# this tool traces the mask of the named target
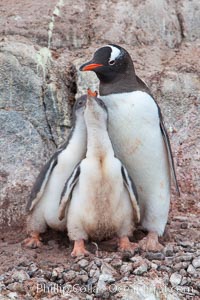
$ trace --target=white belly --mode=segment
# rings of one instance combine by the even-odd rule
[[[98,164],[94,160],[86,159],[81,165],[81,172],[78,183],[73,192],[72,198],[70,202],[67,219],[68,223],[68,232],[70,239],[74,240],[79,239],[86,239],[89,237],[96,240],[100,240],[111,237],[114,235],[120,235],[124,234],[123,229],[128,236],[132,232],[132,228],[134,224],[133,215],[133,210],[129,196],[129,195],[124,186],[121,174],[121,165],[118,160],[114,159],[105,165],[103,173]]]
[[[130,175],[133,179],[136,185],[139,196],[142,224],[149,230],[157,231],[160,235],[163,233],[165,225],[167,221],[170,197],[170,180],[167,154],[161,132],[159,122],[158,110],[156,105],[152,98],[146,92],[136,91],[135,92],[102,96],[101,97],[108,108],[109,116],[109,133],[114,149],[116,155],[125,165]]]
[[[40,204],[44,212],[44,217],[46,222],[51,228],[59,230],[64,230],[66,227],[66,218],[59,222],[58,215],[58,210],[62,191],[67,180],[73,171],[74,168],[77,164],[83,157],[85,153],[85,148],[83,144],[83,148],[79,153],[78,148],[75,154],[73,149],[72,154],[69,146],[60,154],[58,158],[58,162],[51,175],[45,191]]]

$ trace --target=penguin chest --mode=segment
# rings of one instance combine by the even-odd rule
[[[133,179],[137,187],[140,198],[146,197],[146,195],[152,193],[152,187],[158,186],[160,181],[166,183],[166,188],[168,188],[169,177],[167,164],[168,162],[165,148],[160,128],[160,123],[157,106],[153,99],[146,92],[136,91],[135,92],[103,96],[102,99],[108,108],[109,116],[109,133],[114,149],[116,155],[125,165],[130,175]],[[161,192],[154,189],[155,195]]]
[[[80,206],[79,217],[79,221],[87,233],[93,240],[98,240],[107,239],[115,235],[116,235],[125,216],[123,209],[118,210],[120,200],[122,197],[124,189],[122,179],[120,173],[120,167],[116,166],[114,160],[109,162],[104,163],[101,165],[93,161],[87,160],[87,163],[81,165],[81,175],[78,186],[74,193],[69,210],[69,214],[75,218],[75,213],[77,216],[77,210]]]

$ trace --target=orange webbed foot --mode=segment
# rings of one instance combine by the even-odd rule
[[[88,256],[90,254],[89,251],[88,251],[85,249],[84,240],[76,240],[74,244],[74,246],[73,250],[71,254],[72,257],[83,256]]]
[[[129,252],[133,254],[134,254],[135,250],[136,249],[138,248],[138,244],[136,243],[131,243],[128,237],[126,236],[122,237],[120,237],[119,242],[119,251],[124,252]]]
[[[155,252],[159,252],[163,250],[164,246],[158,242],[158,236],[156,232],[149,232],[147,236],[142,239],[139,243],[140,248],[145,251]]]
[[[34,249],[37,248],[41,247],[42,245],[41,239],[39,233],[32,233],[31,232],[30,237],[26,238],[23,242],[22,244],[26,247]]]

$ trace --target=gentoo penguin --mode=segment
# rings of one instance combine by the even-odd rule
[[[66,183],[62,193],[59,218],[65,217],[66,205],[69,203],[67,217],[67,229],[70,240],[75,241],[72,256],[87,255],[88,253],[84,245],[84,240],[90,238],[98,241],[115,236],[119,236],[119,249],[122,251],[131,251],[137,246],[130,242],[128,237],[132,234],[134,227],[134,223],[139,221],[140,216],[137,201],[137,195],[135,187],[126,169],[122,164],[115,156],[107,130],[108,113],[105,104],[99,99],[89,90],[84,116],[87,129],[87,149],[86,158],[79,163]]]
[[[94,54],[92,60],[84,64],[80,68],[81,71],[94,71],[99,79],[100,83],[99,90],[101,98],[107,106],[109,114],[109,125],[108,123],[109,134],[117,157],[123,162],[136,185],[139,196],[139,201],[141,216],[141,222],[144,228],[148,230],[148,235],[140,242],[140,246],[145,250],[154,251],[158,251],[162,249],[162,245],[158,242],[158,236],[162,235],[164,231],[168,217],[170,201],[170,170],[174,178],[178,193],[179,193],[170,143],[163,121],[160,109],[151,94],[148,88],[145,84],[136,74],[132,60],[128,52],[120,46],[110,44],[98,49]]]
[[[45,232],[47,225],[52,228],[58,230],[62,230],[66,229],[66,220],[59,221],[58,216],[58,209],[62,190],[66,181],[79,161],[86,155],[86,130],[84,118],[84,109],[87,96],[85,95],[77,99],[73,111],[72,128],[67,141],[62,145],[44,166],[38,176],[30,194],[30,198],[27,204],[28,217],[27,218],[27,232],[31,236],[24,241],[24,245],[34,248],[41,245],[39,234]]]

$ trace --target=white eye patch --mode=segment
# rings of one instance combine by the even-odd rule
[[[113,61],[114,60],[120,55],[121,51],[117,48],[113,46],[109,45],[107,46],[111,48],[111,55],[109,61]]]

